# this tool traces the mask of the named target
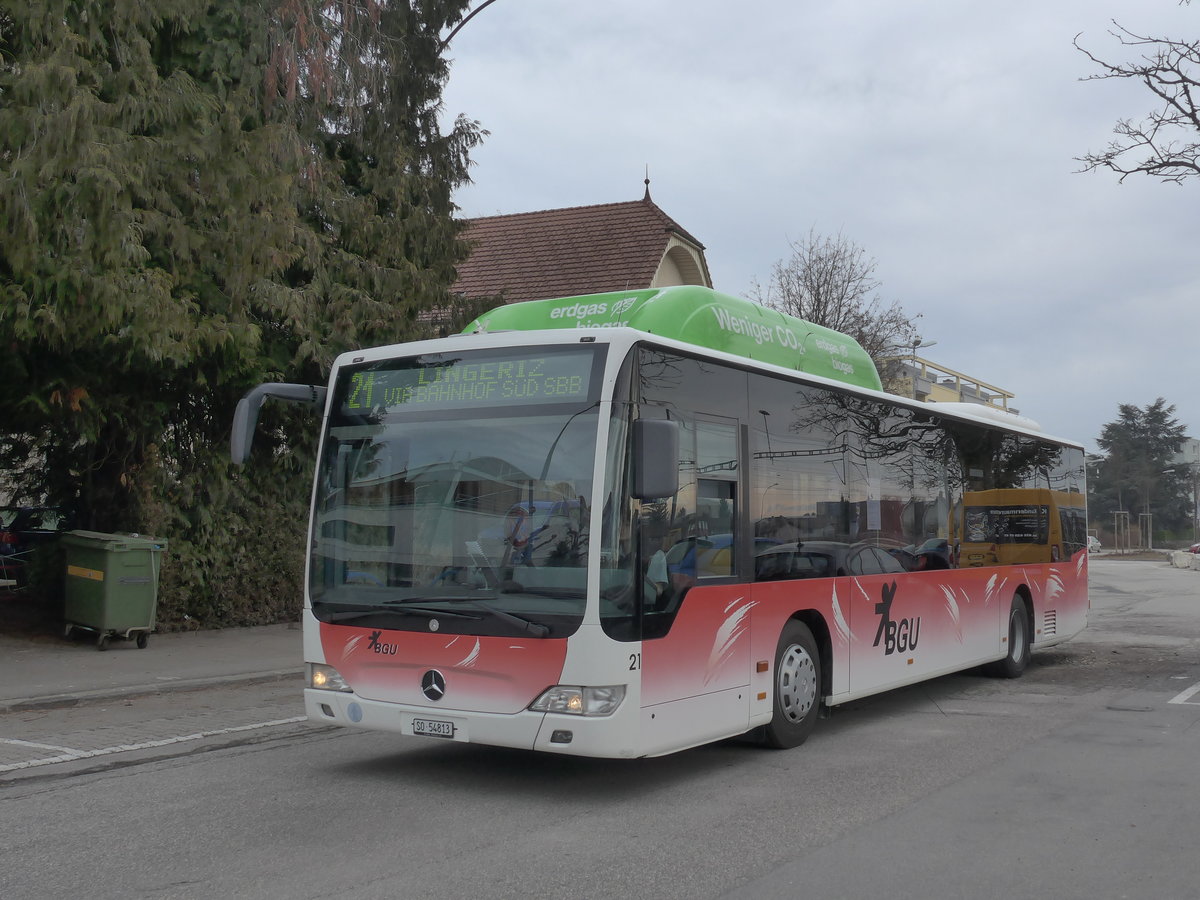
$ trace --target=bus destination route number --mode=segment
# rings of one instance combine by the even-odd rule
[[[586,398],[589,392],[592,354],[573,353],[478,362],[450,361],[444,364],[351,372],[342,411],[351,414],[373,410],[431,408],[447,409],[499,405],[552,403]]]

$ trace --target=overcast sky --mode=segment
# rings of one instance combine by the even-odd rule
[[[653,201],[704,244],[715,289],[744,297],[810,231],[848,238],[876,260],[882,298],[918,315],[928,359],[1015,392],[1014,405],[1053,434],[1082,441],[1088,449],[1122,402],[1143,405],[1165,396],[1193,437],[1200,437],[1200,178],[1184,187],[1102,173],[1078,174],[1077,156],[1105,147],[1117,118],[1142,118],[1153,106],[1147,89],[1122,81],[1081,82],[1095,67],[1071,45],[1074,37],[1104,59],[1131,58],[1108,32],[1114,19],[1134,32],[1193,39],[1200,36],[1200,6],[1165,0],[1017,0],[1001,5],[939,0],[903,4],[890,0],[499,0],[472,20],[453,41],[444,112],[476,118],[491,134],[475,152],[474,182],[455,195],[463,215],[471,217],[639,199],[648,165]]]

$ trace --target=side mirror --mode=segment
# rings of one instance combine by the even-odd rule
[[[294,384],[266,383],[253,388],[237,403],[231,435],[231,457],[234,464],[242,465],[248,460],[261,407],[265,398],[270,397],[308,404],[318,417],[324,410],[327,389],[321,386]]]
[[[676,421],[657,419],[636,419],[633,424],[632,442],[633,496],[639,500],[654,500],[673,496],[679,489],[679,427]]]

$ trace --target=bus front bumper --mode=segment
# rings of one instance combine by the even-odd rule
[[[523,710],[512,715],[448,709],[435,709],[364,699],[353,693],[307,688],[304,692],[306,715],[315,723],[389,732],[438,741],[479,744],[590,757],[631,758],[639,755],[634,738],[637,732],[625,719],[632,713],[634,723],[637,719],[636,708],[620,709],[614,715],[597,718]]]

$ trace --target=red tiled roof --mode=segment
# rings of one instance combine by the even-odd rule
[[[503,296],[509,302],[649,287],[673,234],[703,250],[703,246],[654,204],[648,195],[641,200],[471,219],[463,237],[474,246],[470,257],[458,266],[458,279],[452,290],[471,297]]]

